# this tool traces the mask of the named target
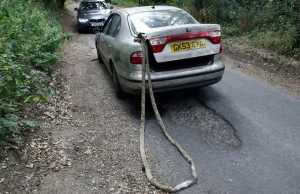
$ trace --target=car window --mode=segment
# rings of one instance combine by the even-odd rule
[[[121,21],[121,17],[120,16],[116,14],[113,18],[110,26],[109,27],[107,35],[112,36],[114,36],[114,33],[117,28],[120,21]]]
[[[120,20],[117,25],[116,28],[116,30],[114,32],[113,37],[116,37],[118,34],[120,30],[121,26],[121,20]]]
[[[104,2],[96,1],[92,2],[94,1],[83,1],[85,2],[81,2],[80,9],[80,10],[84,12],[87,11],[96,11],[106,9],[108,9],[108,5]]]
[[[171,26],[189,24],[196,24],[199,22],[186,12],[182,10],[174,9],[175,10],[170,9],[172,10],[158,10],[143,12],[135,13],[130,15],[129,18],[129,24],[133,35],[135,35],[139,32],[146,32],[151,29],[154,28],[164,27]]]
[[[110,15],[108,19],[106,21],[103,27],[102,33],[106,35],[107,35],[109,27],[110,27],[111,23],[112,20],[114,15]]]

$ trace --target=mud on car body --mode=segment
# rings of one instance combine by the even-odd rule
[[[146,33],[148,40],[150,67],[154,92],[209,85],[219,82],[222,78],[225,68],[222,61],[221,36],[220,25],[216,24],[201,24],[185,11],[176,7],[164,6],[157,6],[153,7],[147,6],[143,7],[128,8],[115,11],[107,20],[101,32],[96,35],[96,45],[99,61],[104,63],[113,77],[115,90],[118,96],[124,92],[137,94],[141,92],[141,74],[142,69],[141,65],[143,55],[141,45],[133,40],[139,32]]]

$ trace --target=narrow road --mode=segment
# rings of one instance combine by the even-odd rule
[[[233,69],[227,68],[223,80],[215,85],[202,88],[158,94],[157,98],[158,104],[168,131],[194,159],[199,178],[197,184],[179,193],[252,193],[300,193],[300,145],[299,141],[300,133],[300,98],[292,95],[286,91],[263,82]],[[62,64],[57,70],[69,78],[75,120],[82,121],[74,127],[61,128],[55,135],[70,140],[70,145],[76,150],[69,153],[74,165],[68,169],[58,172],[53,172],[44,178],[39,188],[39,193],[70,193],[74,192],[85,193],[146,193],[150,190],[155,193],[153,188],[149,190],[138,159],[138,133],[132,130],[139,126],[140,112],[140,98],[131,96],[123,101],[116,100],[112,87],[112,81],[104,65],[98,63],[94,43],[95,34],[77,34],[72,41],[65,46],[66,63]],[[146,132],[146,142],[156,161],[156,174],[168,182],[174,185],[188,178],[190,174],[188,163],[184,161],[176,150],[171,146],[163,135],[148,104]],[[65,28],[70,31],[76,30],[75,21],[75,16],[70,5],[70,19],[65,21]],[[140,180],[142,185],[135,185],[135,189],[130,187]],[[120,172],[123,177],[119,177],[115,172]],[[103,158],[110,158],[103,161]]]
[[[174,108],[179,105],[168,105],[173,108],[167,110],[171,116],[183,111],[181,124],[176,124],[179,118],[166,116],[162,119],[166,121],[167,128],[170,133],[187,151],[195,161],[199,179],[197,185],[180,192],[184,193],[279,193],[300,193],[300,145],[299,141],[300,133],[300,98],[292,95],[283,90],[267,84],[232,69],[227,68],[224,79],[218,84],[193,91],[193,95],[196,100],[227,120],[235,130],[237,137],[241,142],[241,146],[219,146],[218,142],[206,141],[211,136],[200,134],[204,127],[209,129],[210,125],[192,125],[195,112],[190,113],[186,110]],[[148,125],[148,143],[158,159],[158,169],[163,169],[162,173],[169,173],[164,178],[174,184],[179,182],[182,175],[187,176],[188,164],[180,162],[173,166],[174,161],[179,157],[172,147],[166,141],[153,119]],[[216,139],[226,137],[226,132],[220,130],[218,124],[208,132]],[[179,103],[189,104],[188,99],[181,100]],[[220,131],[215,135],[215,130]],[[197,102],[193,101],[195,107]]]

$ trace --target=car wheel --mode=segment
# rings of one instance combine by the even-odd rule
[[[103,61],[101,57],[100,52],[98,48],[98,45],[96,43],[96,47],[98,59],[99,63],[103,63]]]
[[[78,32],[79,34],[83,33],[83,31],[79,26],[78,28]]]
[[[119,81],[116,70],[115,69],[114,67],[112,70],[113,71],[112,75],[113,79],[113,82],[115,93],[118,99],[123,99],[125,95],[125,93],[123,92],[121,87]]]

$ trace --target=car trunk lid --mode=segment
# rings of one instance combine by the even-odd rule
[[[214,55],[220,53],[221,45],[221,38],[220,25],[216,24],[185,24],[187,25],[173,26],[169,26],[161,28],[155,28],[146,34],[149,40],[149,46],[150,46],[155,59],[157,63],[180,60],[199,57],[204,56]]]

